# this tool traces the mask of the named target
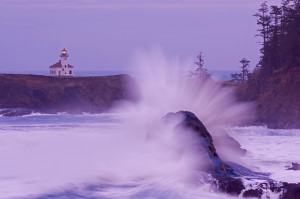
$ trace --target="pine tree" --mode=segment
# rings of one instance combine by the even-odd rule
[[[237,73],[231,74],[232,82],[240,83],[240,82],[244,83],[247,79],[248,81],[249,69],[249,65],[250,61],[244,58],[240,60],[240,63],[243,65],[239,68],[241,68],[241,73]]]
[[[244,82],[248,79],[249,69],[249,65],[250,61],[244,58],[241,60],[240,61],[241,65],[242,63],[241,70],[242,78],[242,82]]]
[[[263,47],[266,46],[266,42],[268,41],[269,37],[269,32],[270,24],[271,20],[269,14],[268,16],[269,10],[267,3],[266,1],[262,3],[260,8],[258,9],[258,13],[257,13],[253,16],[257,17],[257,24],[261,27],[258,29],[259,33],[257,36],[262,36],[263,38]],[[262,54],[264,51],[264,49],[262,49]]]
[[[195,74],[200,75],[207,75],[207,70],[208,69],[204,68],[204,66],[203,51],[202,53],[201,51],[197,57],[197,61],[195,63],[197,67],[195,71]]]
[[[298,0],[291,0],[291,4],[289,5],[290,9],[288,10],[286,18],[288,19],[288,23],[286,27],[286,33],[284,49],[285,62],[284,67],[285,70],[293,68],[299,68],[300,66],[300,36],[299,38],[300,32],[300,1]]]
[[[233,73],[235,74],[231,74],[231,81],[237,83],[243,82],[242,81],[242,74],[240,73]]]
[[[267,5],[266,1],[262,3],[260,8],[258,9],[258,13],[257,13],[253,16],[257,17],[257,24],[259,27],[258,32],[259,32],[256,36],[262,37],[263,41],[262,44],[262,48],[260,49],[261,55],[259,64],[260,70],[263,76],[269,76],[272,72],[270,69],[270,62],[271,60],[269,54],[270,53],[269,48],[270,33],[271,25],[271,18],[269,14],[269,9]]]
[[[280,7],[276,6],[271,6],[270,19],[271,19],[270,32],[270,38],[268,48],[269,46],[269,57],[270,57],[269,67],[270,73],[273,73],[274,71],[279,69],[281,64],[282,64],[282,59],[280,51],[281,45],[280,41],[281,33],[280,29],[281,25],[282,14],[282,10]]]

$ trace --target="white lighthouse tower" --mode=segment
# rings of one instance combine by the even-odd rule
[[[68,64],[68,59],[69,55],[67,53],[66,49],[63,49],[61,52],[60,57],[61,59],[56,63],[50,66],[50,76],[74,76],[73,69],[74,67],[72,65]]]
[[[60,58],[61,62],[61,65],[66,68],[68,65],[68,59],[69,55],[68,55],[66,50],[64,49],[63,49],[60,56],[61,60]]]

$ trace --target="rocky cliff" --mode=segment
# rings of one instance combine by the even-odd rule
[[[3,109],[1,113],[8,116],[21,115],[34,111],[51,113],[60,112],[69,112],[73,113],[80,112],[101,112],[106,110],[112,106],[117,101],[130,98],[129,93],[126,89],[132,78],[127,75],[121,75],[97,77],[54,77],[35,75],[4,74],[0,74],[0,108]]]
[[[243,101],[254,101],[257,106],[257,110],[258,122],[267,124],[270,128],[300,128],[300,69],[294,69],[287,71],[280,71],[276,72],[273,76],[266,81],[262,83],[262,81],[254,77],[249,80],[247,84],[239,86],[237,90],[237,94],[239,99]]]

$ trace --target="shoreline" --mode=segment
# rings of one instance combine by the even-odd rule
[[[85,112],[91,114],[103,113],[108,111],[113,105],[119,101],[126,100],[133,101],[137,99],[137,95],[130,91],[129,87],[133,85],[134,78],[126,74],[103,76],[86,76],[64,77],[58,77],[30,74],[0,74],[0,110],[0,115],[10,117],[28,115],[33,113],[50,114],[56,114],[60,112],[65,112],[71,114],[81,114]],[[222,86],[226,87],[228,86],[234,88],[234,93],[237,97],[239,102],[250,102],[254,103],[258,110],[258,114],[255,121],[248,125],[262,126],[266,126],[271,129],[299,129],[300,125],[295,118],[282,120],[276,118],[275,112],[269,106],[266,100],[269,96],[264,96],[265,101],[252,99],[246,96],[253,95],[251,90],[247,93],[239,87],[227,81],[219,81]],[[268,118],[265,114],[265,110],[269,110],[269,114],[274,114]],[[278,109],[276,113],[279,117],[282,110]],[[272,102],[273,107],[276,103],[280,104],[282,100],[276,102]],[[283,111],[288,111],[289,106]],[[284,99],[289,96],[284,96]]]

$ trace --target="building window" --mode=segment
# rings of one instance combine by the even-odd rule
[[[72,74],[72,71],[69,71],[69,74]]]
[[[61,70],[64,71],[64,68]]]

